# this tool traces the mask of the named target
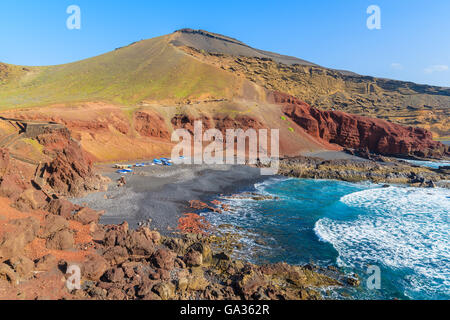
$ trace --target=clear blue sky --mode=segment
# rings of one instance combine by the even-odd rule
[[[135,41],[170,33],[177,29],[187,27],[206,30],[234,37],[254,47],[299,57],[327,67],[350,70],[362,74],[446,86],[450,86],[450,0],[444,0],[297,0],[293,1],[273,0],[206,1],[118,0],[0,0],[0,61],[13,64],[28,65],[46,65],[66,63],[94,56]],[[74,4],[81,8],[81,30],[70,30],[66,29],[67,7]],[[381,30],[370,30],[366,27],[367,7],[374,4],[381,8]]]

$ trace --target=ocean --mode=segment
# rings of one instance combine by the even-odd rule
[[[347,274],[357,273],[361,279],[361,286],[357,288],[346,288],[333,291],[328,298],[349,299],[450,299],[450,189],[430,189],[401,186],[385,186],[368,183],[349,183],[340,181],[276,178],[272,178],[261,183],[256,184],[247,190],[275,198],[261,201],[249,198],[235,199],[225,196],[218,199],[231,208],[222,214],[204,213],[212,224],[224,232],[238,233],[242,248],[235,251],[236,258],[244,258],[256,263],[269,263],[284,262],[301,265],[312,263],[322,266],[334,265]],[[373,271],[372,266],[379,268],[380,289],[367,285]]]

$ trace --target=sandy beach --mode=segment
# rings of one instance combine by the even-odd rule
[[[117,187],[117,181],[122,175],[115,172],[110,165],[102,165],[97,168],[103,175],[110,177],[112,181],[107,192],[94,193],[82,198],[72,199],[73,203],[87,205],[93,209],[106,211],[100,222],[104,224],[119,224],[127,220],[131,228],[136,228],[140,222],[151,222],[151,227],[156,228],[162,233],[170,234],[171,230],[176,228],[178,220],[184,213],[190,212],[188,205],[189,200],[200,200],[205,201],[210,200],[217,195],[234,193],[251,187],[254,183],[262,181],[268,177],[261,176],[259,169],[246,166],[230,165],[175,165],[170,167],[162,166],[152,166],[141,168],[134,168],[134,173],[125,176],[126,186]]]

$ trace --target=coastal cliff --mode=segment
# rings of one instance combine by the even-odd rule
[[[340,111],[324,111],[313,108],[304,102],[284,93],[274,92],[271,96],[275,103],[282,105],[284,113],[292,120],[303,128],[312,136],[347,148],[360,149],[367,149],[368,151],[385,155],[398,156],[415,156],[429,158],[440,158],[449,155],[448,147],[439,142],[433,140],[431,132],[421,128],[407,127],[382,120],[355,115],[351,115]]]

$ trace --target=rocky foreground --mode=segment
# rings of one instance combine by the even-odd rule
[[[210,245],[212,238],[206,235],[190,234],[178,237],[162,237],[159,232],[144,226],[136,230],[129,229],[128,224],[103,226],[97,223],[101,213],[90,209],[77,207],[66,200],[51,200],[48,206],[49,212],[9,220],[3,226],[0,242],[0,297],[14,299],[112,299],[116,300],[221,299],[233,300],[238,299],[321,299],[320,289],[346,285],[358,285],[358,279],[344,277],[334,269],[322,269],[312,266],[292,266],[281,263],[273,265],[258,266],[247,262],[233,260],[226,254],[213,252]],[[70,275],[66,272],[73,264],[81,268],[81,289],[69,291],[65,286]]]
[[[84,206],[75,205],[65,198],[104,189],[108,181],[92,171],[92,160],[71,137],[66,128],[53,131],[43,131],[33,138],[43,146],[42,153],[51,160],[43,164],[35,164],[14,158],[7,148],[0,149],[0,299],[148,299],[154,300],[188,299],[322,299],[321,292],[332,286],[358,285],[358,278],[344,276],[333,268],[323,269],[312,266],[293,266],[282,264],[260,266],[231,259],[230,254],[214,249],[220,239],[209,235],[200,228],[199,221],[187,215],[180,221],[180,233],[173,237],[166,237],[145,225],[134,231],[125,223],[118,225],[100,225],[99,220],[103,213]],[[69,290],[67,283],[78,284],[72,280],[73,265],[80,267],[80,289]],[[190,206],[195,209],[195,202]]]
[[[219,245],[221,241],[228,241],[209,234],[202,229],[203,221],[194,214],[186,214],[180,221],[180,233],[172,237],[164,236],[145,225],[134,231],[125,223],[118,225],[100,225],[99,220],[103,213],[84,206],[75,205],[65,198],[104,189],[108,181],[94,172],[91,159],[71,137],[68,129],[60,128],[56,130],[44,130],[33,137],[42,147],[42,154],[49,160],[43,164],[22,160],[5,147],[0,150],[0,299],[163,299],[321,299],[328,288],[360,285],[357,276],[346,277],[332,267],[324,269],[313,266],[293,266],[282,263],[262,266],[232,259],[230,253]],[[280,173],[292,177],[335,179],[350,181],[366,181],[393,183],[407,183],[419,186],[435,186],[450,178],[448,168],[436,170],[412,166],[405,163],[382,157],[366,161],[346,160],[325,161],[319,159],[298,157],[281,160]],[[69,290],[66,280],[73,280],[73,274],[68,274],[74,265],[79,266],[81,272],[80,289]],[[203,209],[205,204],[194,201],[189,204],[192,210]],[[224,209],[218,203],[205,206],[213,211]],[[259,195],[249,195],[258,199]]]

